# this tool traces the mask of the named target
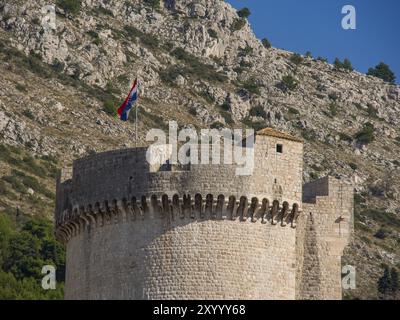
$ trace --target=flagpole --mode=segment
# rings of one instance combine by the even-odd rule
[[[135,140],[135,148],[137,148],[138,136],[138,108],[139,106],[138,103],[135,109],[135,137],[136,135]]]
[[[136,81],[138,81],[137,98],[137,102],[135,110],[135,146],[137,149],[138,139],[138,110],[139,106],[140,88],[140,84],[139,80]]]

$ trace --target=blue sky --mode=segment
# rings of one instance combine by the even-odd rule
[[[237,9],[248,7],[252,13],[249,20],[256,35],[260,38],[268,38],[273,46],[303,54],[307,51],[311,51],[314,57],[320,56],[325,57],[331,62],[337,57],[341,59],[349,58],[354,68],[362,72],[367,72],[368,68],[376,65],[381,61],[387,63],[396,74],[397,83],[400,83],[400,0],[262,0],[226,0]],[[341,21],[344,16],[341,12],[344,5],[352,5],[356,8],[357,30],[344,30],[341,26]]]

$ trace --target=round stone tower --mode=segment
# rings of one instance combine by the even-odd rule
[[[202,165],[172,166],[167,162],[160,166],[150,165],[146,159],[146,148],[127,149],[98,154],[74,161],[72,170],[64,170],[58,182],[55,220],[57,237],[66,244],[67,260],[65,295],[67,299],[294,299],[298,297],[296,281],[296,275],[299,271],[296,244],[296,224],[302,208],[302,157],[303,145],[301,141],[289,135],[268,130],[256,136],[254,147],[255,164],[253,174],[248,176],[237,176],[234,165]]]

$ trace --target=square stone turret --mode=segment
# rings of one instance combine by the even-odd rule
[[[267,195],[273,200],[286,201],[300,204],[302,200],[302,185],[303,163],[303,140],[287,133],[280,132],[271,128],[266,128],[257,132],[255,138],[255,161],[255,165],[253,175],[254,190],[259,190],[264,196]],[[261,196],[261,194],[256,194],[256,196]]]

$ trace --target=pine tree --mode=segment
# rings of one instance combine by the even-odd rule
[[[246,7],[243,8],[237,11],[238,16],[241,18],[248,18],[251,14],[250,10]]]
[[[342,62],[337,58],[335,58],[334,63],[334,67],[337,69],[341,69],[343,66]]]
[[[267,38],[263,38],[262,41],[263,46],[266,48],[271,48],[271,44]]]
[[[349,59],[345,58],[347,59],[344,59],[343,64],[343,68],[347,70],[352,71],[354,70],[351,63]]]
[[[389,66],[386,64],[382,62],[381,62],[374,68],[370,68],[367,73],[367,75],[377,77],[385,81],[390,83],[394,83],[396,79],[396,78],[395,74],[391,71]]]

